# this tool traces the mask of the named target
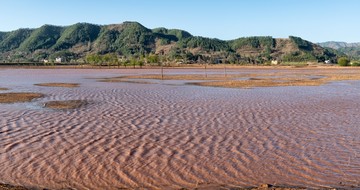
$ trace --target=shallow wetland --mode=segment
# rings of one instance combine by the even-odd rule
[[[172,189],[208,187],[256,187],[262,184],[284,185],[317,188],[360,188],[360,100],[360,69],[316,68],[245,68],[228,68],[225,75],[222,69],[188,69],[164,69],[165,79],[161,80],[160,69],[18,69],[6,68],[0,69],[0,93],[16,93],[29,92],[43,94],[25,102],[0,102],[0,183],[30,187],[54,189],[110,189],[133,188]],[[52,85],[42,86],[33,84],[65,84],[56,87]],[[61,109],[46,107],[50,102]],[[65,102],[74,105],[63,108]],[[228,83],[234,84],[229,86],[223,85]],[[264,85],[249,85],[255,83]]]

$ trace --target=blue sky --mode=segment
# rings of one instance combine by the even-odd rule
[[[359,12],[360,6],[360,0],[181,0],[63,0],[0,0],[0,31],[9,31],[21,28],[32,28],[39,27],[44,24],[69,25],[79,22],[86,22],[98,24],[108,24],[121,23],[125,21],[137,21],[149,28],[161,27],[184,29],[195,35],[227,40],[247,36],[269,36],[285,38],[292,34],[314,42],[333,41],[360,42],[360,16]]]

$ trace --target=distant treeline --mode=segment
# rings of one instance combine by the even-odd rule
[[[20,29],[9,32],[0,32],[0,62],[55,62],[56,58],[60,58],[65,62],[90,63],[111,62],[123,62],[136,60],[140,65],[142,61],[145,64],[157,62],[168,63],[215,63],[236,64],[260,64],[267,63],[273,60],[282,61],[317,61],[334,60],[343,55],[335,50],[326,49],[298,37],[291,36],[287,39],[276,39],[269,36],[251,37],[245,37],[227,41],[218,39],[194,36],[187,32],[182,30],[161,28],[149,29],[136,22],[125,22],[121,24],[107,25],[98,25],[86,23],[79,23],[69,26],[64,27],[49,25],[45,25],[36,29]],[[152,61],[153,57],[156,61]]]

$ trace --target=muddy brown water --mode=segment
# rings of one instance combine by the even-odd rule
[[[219,88],[184,85],[185,81],[168,81],[148,80],[156,84],[118,83],[97,82],[96,78],[140,74],[157,74],[160,70],[106,70],[76,70],[66,69],[62,70],[0,69],[0,86],[15,92],[40,92],[47,96],[29,103],[0,104],[0,182],[31,187],[58,189],[64,188],[83,189],[157,188],[165,189],[194,188],[202,184],[231,185],[240,187],[255,186],[264,183],[311,187],[343,187],[360,187],[360,81],[335,82],[315,87],[279,87],[244,89]],[[55,110],[43,108],[43,103],[48,101],[81,99],[93,102],[76,110]],[[77,88],[58,88],[34,86],[33,84],[46,82],[73,82],[82,84]],[[165,74],[203,74],[202,69],[167,69]],[[268,70],[233,70],[228,71],[234,73],[273,72]],[[222,69],[207,71],[221,73]]]

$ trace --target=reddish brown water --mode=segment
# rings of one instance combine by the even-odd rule
[[[155,81],[155,84],[109,83],[96,82],[95,77],[108,77],[121,75],[158,73],[158,70],[38,70],[3,69],[0,72],[0,87],[10,88],[13,92],[26,91],[45,93],[46,97],[28,103],[0,104],[0,182],[25,186],[58,189],[64,188],[85,189],[110,189],[143,187],[148,188],[165,188],[174,189],[182,187],[191,188],[204,184],[247,186],[256,186],[262,183],[297,185],[311,187],[360,187],[360,81],[337,82],[317,87],[280,87],[245,89],[214,88],[183,85],[184,81]],[[82,99],[90,101],[89,105],[76,110],[59,111],[43,108],[42,103],[51,100],[71,100]],[[82,84],[79,88],[42,87],[32,85],[40,82],[77,82]],[[166,70],[166,74],[175,74],[202,73],[202,70]],[[255,72],[270,72],[265,70]],[[243,72],[235,70],[231,72]]]

